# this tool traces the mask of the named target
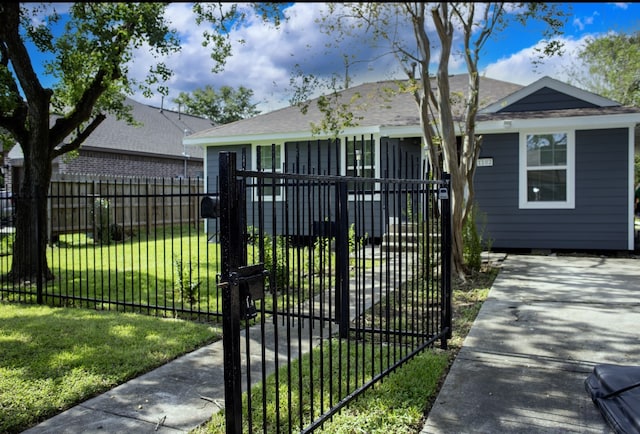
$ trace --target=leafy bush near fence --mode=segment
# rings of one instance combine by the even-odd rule
[[[198,288],[200,287],[201,281],[197,280],[193,264],[191,261],[184,262],[182,258],[177,258],[174,260],[175,272],[175,283],[174,285],[179,297],[179,302],[185,302],[192,306],[198,301]]]
[[[105,244],[110,242],[109,224],[110,218],[110,203],[108,199],[102,198],[95,198],[92,210],[92,215],[94,228],[94,232],[93,236],[95,240]]]

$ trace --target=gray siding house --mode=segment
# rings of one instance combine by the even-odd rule
[[[633,207],[633,163],[640,109],[624,107],[617,103],[545,76],[527,87],[482,77],[480,91],[481,110],[477,130],[482,137],[482,150],[474,182],[477,202],[485,225],[485,235],[494,249],[634,250]],[[184,146],[204,149],[205,183],[209,192],[216,191],[219,151],[235,151],[242,155],[237,162],[248,168],[293,172],[373,177],[412,177],[426,179],[428,161],[415,102],[410,94],[399,92],[397,82],[386,81],[361,85],[340,92],[341,101],[349,101],[355,126],[343,128],[335,142],[329,134],[313,134],[312,130],[324,117],[313,100],[305,113],[298,107],[288,107],[241,121],[200,131],[184,138]],[[451,78],[451,92],[466,92],[467,75],[456,75]],[[403,218],[390,210],[383,218],[391,222]],[[274,195],[269,200],[285,201],[287,197]]]

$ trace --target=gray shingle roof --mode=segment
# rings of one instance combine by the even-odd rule
[[[341,91],[341,101],[351,101],[355,96],[359,96],[351,106],[355,121],[361,127],[375,126],[398,127],[419,125],[418,111],[412,95],[408,93],[396,92],[398,85],[396,81],[380,81],[382,82],[366,83]],[[250,118],[200,131],[190,136],[188,140],[195,139],[270,134],[277,134],[309,131],[311,123],[317,124],[323,119],[323,115],[318,108],[315,99],[309,105],[308,112],[304,115],[299,107],[291,106]],[[485,106],[522,88],[520,85],[482,77],[481,81],[480,94],[480,105]],[[451,93],[458,92],[466,93],[468,76],[465,74],[450,76]]]
[[[317,98],[309,103],[307,114],[303,114],[299,107],[291,106],[232,123],[202,130],[188,137],[184,142],[193,145],[221,144],[265,139],[279,136],[292,138],[309,137],[312,123],[317,124],[323,120],[324,116],[317,108]],[[587,92],[556,80],[545,77],[527,86],[481,77],[480,86],[478,122],[512,119],[549,119],[565,117],[636,114],[640,113],[640,109],[623,107],[610,104],[601,97],[594,95],[588,98],[605,101],[605,106],[590,108],[500,113],[483,110],[501,101],[515,102],[521,96],[541,86],[553,86],[559,92],[580,97],[584,96]],[[341,102],[350,102],[356,95],[360,96],[349,107],[359,128],[419,127],[420,122],[416,105],[411,94],[404,92],[397,92],[399,82],[391,80],[364,84],[340,92]],[[450,89],[452,95],[467,93],[468,83],[468,74],[450,75]],[[454,107],[454,117],[457,110],[462,113]]]
[[[83,144],[81,149],[111,151],[122,153],[142,154],[167,157],[181,157],[184,150],[182,142],[186,130],[191,133],[212,127],[208,119],[184,114],[143,104],[128,98],[124,104],[132,106],[132,114],[135,120],[143,124],[140,126],[132,126],[121,120],[117,120],[114,115],[109,115],[87,139]],[[192,158],[203,158],[202,149],[190,148],[188,152]]]

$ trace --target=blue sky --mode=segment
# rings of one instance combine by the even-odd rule
[[[181,92],[189,92],[207,85],[217,88],[224,85],[235,87],[244,86],[254,91],[254,99],[262,113],[288,105],[290,94],[290,78],[295,65],[299,64],[305,72],[328,77],[333,73],[345,73],[341,52],[327,53],[323,47],[330,38],[318,31],[314,21],[327,3],[293,3],[285,11],[289,18],[278,31],[256,23],[234,30],[232,40],[245,39],[245,44],[235,44],[233,55],[228,61],[224,72],[216,74],[211,73],[212,64],[207,49],[201,46],[202,27],[197,26],[189,3],[171,3],[167,15],[175,28],[179,29],[183,44],[181,53],[166,60],[175,73],[169,84],[170,94],[164,101],[165,108],[176,108],[171,101]],[[546,75],[568,82],[567,70],[575,64],[576,52],[588,37],[597,37],[610,32],[634,32],[640,30],[640,3],[558,3],[571,14],[564,29],[565,52],[563,56],[549,59],[535,69],[532,63],[533,49],[542,37],[534,25],[512,25],[491,41],[481,58],[481,72],[488,77],[526,85]],[[364,61],[350,68],[350,74],[354,84],[370,81],[402,78],[394,59]],[[152,60],[144,49],[137,52],[130,70],[134,77],[141,78]],[[348,51],[357,53],[363,59],[373,59],[377,54],[356,43]],[[150,100],[136,94],[135,100],[158,107],[162,103],[159,94]],[[453,59],[450,68],[451,73],[464,73],[464,66]],[[41,59],[35,59],[36,67]]]

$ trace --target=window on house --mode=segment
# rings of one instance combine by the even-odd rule
[[[282,172],[282,166],[281,145],[277,144],[278,145],[260,146],[256,146],[256,161],[258,161],[257,169],[263,172]],[[281,199],[282,194],[281,179],[266,177],[262,177],[262,187],[259,194],[260,194],[264,197],[270,197],[276,199]]]
[[[521,135],[521,143],[520,198],[520,208],[574,208],[574,171],[573,166],[574,156],[573,133],[565,132],[550,132],[548,133],[525,133]]]
[[[347,163],[346,170],[346,175],[352,177],[375,178],[375,142],[373,139],[369,140],[354,140],[346,140],[346,159]],[[349,182],[348,188],[350,192],[372,192],[374,189],[374,184],[370,182]]]

